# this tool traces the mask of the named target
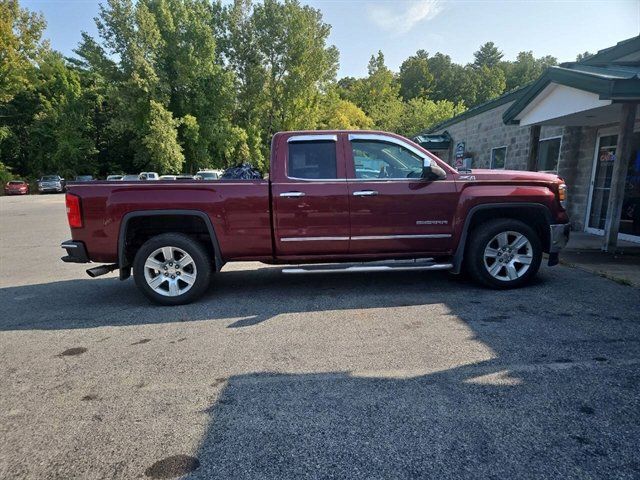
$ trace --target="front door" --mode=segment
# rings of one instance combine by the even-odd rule
[[[599,136],[594,163],[593,176],[591,186],[591,197],[587,227],[587,231],[602,234],[605,228],[614,162],[626,160],[619,159],[617,153],[618,134],[608,134]],[[632,155],[627,159],[628,163],[622,211],[620,221],[619,238],[633,241],[640,242],[640,133],[636,132],[633,137],[633,144]]]
[[[395,137],[378,134],[351,134],[348,139],[346,151],[348,174],[348,187],[351,211],[351,237],[350,254],[390,253],[435,253],[448,251],[451,247],[452,221],[457,203],[457,195],[454,181],[450,179],[428,181],[421,178],[425,154],[410,144]]]
[[[294,256],[341,255],[348,255],[349,237],[349,206],[344,161],[344,156],[340,154],[338,135],[328,134],[317,135],[297,135],[289,137],[283,149],[284,171],[278,178],[272,178],[272,198],[274,214],[276,257]]]

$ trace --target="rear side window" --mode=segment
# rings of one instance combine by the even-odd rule
[[[332,141],[321,140],[316,141],[292,142],[288,144],[289,148],[288,155],[287,176],[290,178],[313,179],[337,179],[336,142]]]

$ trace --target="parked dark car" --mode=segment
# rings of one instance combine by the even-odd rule
[[[54,192],[61,193],[66,191],[66,186],[65,179],[57,175],[46,175],[41,178],[38,182],[38,188],[41,193]]]
[[[11,180],[5,185],[4,190],[5,195],[25,195],[29,193],[29,185],[27,181],[21,180]]]

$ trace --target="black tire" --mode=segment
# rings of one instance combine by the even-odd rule
[[[471,238],[466,251],[465,264],[467,271],[474,280],[485,286],[496,289],[518,288],[528,283],[538,272],[542,258],[542,244],[536,232],[529,226],[518,220],[504,218],[488,221],[481,224],[471,232]],[[529,243],[517,251],[504,252],[500,251],[500,257],[485,259],[485,249],[499,246],[498,240],[493,240],[502,232],[514,232],[525,236]],[[528,259],[529,256],[531,262],[526,269],[525,264],[509,262],[509,269],[506,264],[495,263],[515,258]],[[518,278],[496,278],[510,276],[515,269]],[[508,239],[514,239],[518,237],[508,233]],[[497,269],[496,277],[490,273],[492,269]]]
[[[133,264],[133,274],[136,285],[147,298],[156,303],[167,306],[180,305],[191,303],[203,295],[209,286],[212,273],[212,261],[206,249],[199,243],[186,235],[178,233],[166,233],[153,237],[143,244],[136,254]],[[152,253],[164,247],[174,247],[187,253],[192,258],[195,269],[188,267],[195,275],[195,280],[189,289],[183,293],[170,296],[159,293],[150,286],[145,275],[145,264]],[[188,284],[183,281],[184,289]]]

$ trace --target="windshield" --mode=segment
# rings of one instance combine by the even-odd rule
[[[59,180],[60,177],[56,176],[43,176],[42,179],[42,181],[55,181]]]
[[[22,185],[26,183],[23,181],[10,181],[9,184],[14,185]]]

